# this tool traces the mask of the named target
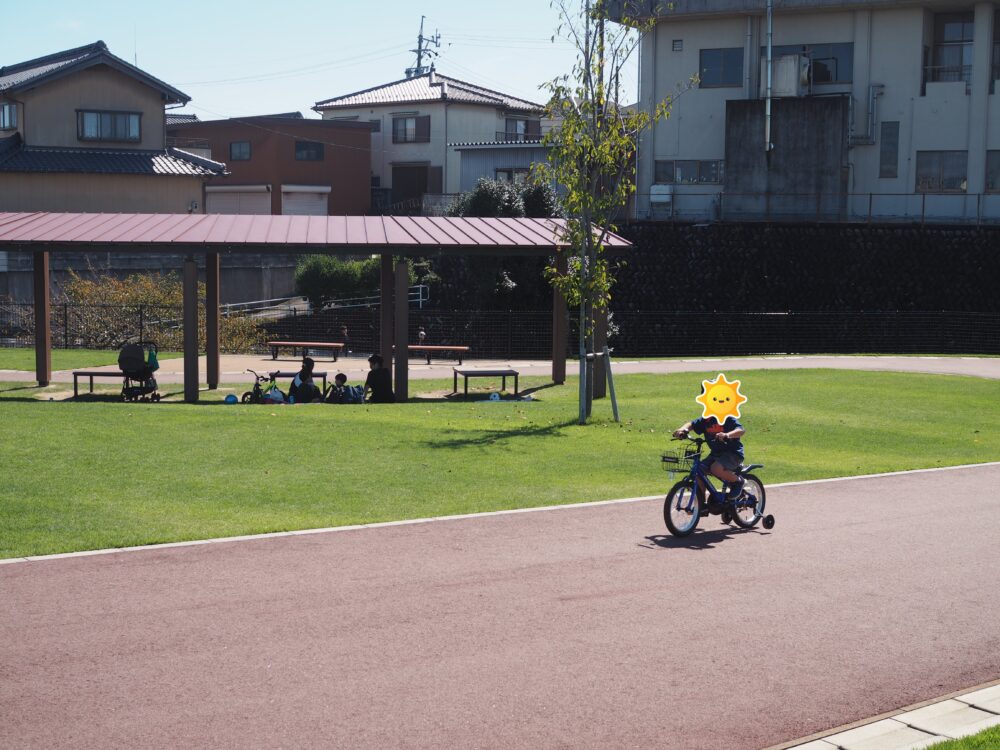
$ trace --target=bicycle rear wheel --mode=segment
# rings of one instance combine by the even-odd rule
[[[762,482],[754,474],[745,474],[744,496],[736,501],[733,519],[741,528],[748,529],[754,527],[763,515],[765,504],[765,490]]]
[[[700,515],[700,506],[693,486],[690,480],[682,480],[674,485],[667,494],[664,505],[664,519],[669,531],[675,536],[682,537],[689,535],[697,526]]]

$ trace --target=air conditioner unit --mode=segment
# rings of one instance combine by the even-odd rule
[[[672,200],[674,186],[671,184],[655,184],[650,187],[650,203],[670,203]]]
[[[783,55],[772,58],[772,97],[800,97],[809,92],[809,58],[804,55]],[[761,98],[766,97],[767,93],[767,60],[765,56],[761,58],[759,93]]]

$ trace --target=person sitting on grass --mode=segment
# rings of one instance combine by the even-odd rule
[[[289,390],[289,401],[295,403],[310,403],[322,401],[322,394],[313,381],[314,360],[309,357],[304,357],[302,361],[302,368],[296,375]]]
[[[705,435],[710,453],[704,464],[711,474],[727,483],[729,487],[728,497],[734,499],[739,497],[743,490],[745,479],[736,473],[742,464],[744,457],[744,449],[740,439],[745,433],[745,429],[733,416],[727,416],[724,423],[720,425],[715,416],[700,417],[683,425],[673,432],[674,438],[686,438],[691,430],[700,435]],[[703,501],[705,496],[705,488],[699,478],[699,499]]]
[[[388,369],[384,367],[382,356],[374,354],[368,359],[370,368],[364,387],[364,399],[366,403],[394,403],[395,399],[392,389],[391,375]]]
[[[343,373],[337,373],[334,378],[334,382],[325,396],[326,403],[335,404],[339,404],[346,403],[346,388],[347,376]]]

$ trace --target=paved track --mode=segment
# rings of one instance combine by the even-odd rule
[[[664,537],[660,503],[647,501],[249,541],[1,565],[0,575],[0,748],[208,747],[465,748],[760,748],[1000,677],[1000,465],[957,470],[774,488],[768,498],[779,523],[772,533],[723,528],[714,516],[686,542]]]

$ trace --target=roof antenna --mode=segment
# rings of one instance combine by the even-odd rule
[[[424,37],[423,32],[425,16],[421,16],[420,30],[418,36],[418,47],[410,51],[416,54],[417,58],[415,66],[406,69],[405,74],[407,79],[423,75],[435,69],[432,62],[430,66],[423,66],[423,60],[425,55],[429,59],[438,56],[438,52],[430,49],[430,45],[440,48],[440,34],[436,29],[434,37]]]
[[[134,22],[134,32],[133,41],[134,63],[135,67],[138,67],[137,58],[137,24],[138,23]]]

